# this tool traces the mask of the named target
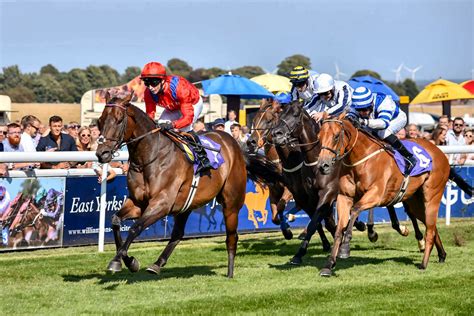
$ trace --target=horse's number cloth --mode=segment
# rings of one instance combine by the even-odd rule
[[[414,142],[406,140],[402,140],[403,143],[408,150],[413,153],[417,160],[417,164],[416,165],[411,172],[409,176],[416,176],[425,172],[432,171],[432,158],[422,146]],[[395,159],[397,164],[402,174],[405,169],[406,160],[403,157],[398,151],[395,151]]]
[[[218,167],[224,163],[224,159],[221,153],[220,152],[221,147],[220,145],[209,138],[203,135],[198,135],[199,139],[200,137],[201,144],[207,147],[214,149],[215,150],[210,150],[205,148],[205,151],[208,158],[213,169],[217,169]],[[193,149],[194,161],[194,172],[195,174],[199,163],[197,158],[197,154],[196,154]]]

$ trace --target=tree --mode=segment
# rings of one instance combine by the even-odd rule
[[[187,78],[193,69],[192,67],[188,65],[188,63],[180,59],[176,58],[173,58],[168,61],[167,66],[169,70],[172,74],[175,74]]]
[[[310,58],[307,57],[303,55],[297,54],[293,55],[286,58],[278,65],[278,69],[277,74],[284,76],[288,76],[290,72],[294,67],[298,66],[302,66],[308,69],[311,69],[311,63]]]
[[[191,71],[188,77],[188,80],[193,83],[209,79],[209,75],[207,70],[203,68],[198,68]]]
[[[121,83],[127,83],[129,82],[141,74],[141,68],[134,66],[132,67],[128,67],[126,68],[124,73],[121,77]]]
[[[87,67],[85,71],[90,85],[93,89],[97,89],[109,87],[109,81],[107,77],[101,68],[96,66],[91,65]]]
[[[368,75],[380,80],[382,80],[381,76],[377,72],[370,70],[357,70],[351,77],[351,78]]]
[[[217,67],[213,67],[206,70],[210,80],[211,79],[220,76],[220,75],[228,73],[229,72],[225,70]]]
[[[23,83],[23,77],[17,65],[6,67],[1,68],[3,69],[3,74],[1,80],[1,89],[4,90],[11,88],[17,87]]]
[[[120,76],[118,72],[114,69],[107,65],[102,65],[98,68],[100,68],[107,79],[108,81],[106,85],[108,87],[116,86],[120,85]]]
[[[70,71],[66,74],[66,78],[61,83],[64,87],[65,93],[73,98],[74,102],[79,103],[84,93],[92,89],[92,87],[88,79],[86,71],[76,68]]]
[[[16,87],[7,89],[2,91],[2,94],[8,95],[11,98],[12,102],[19,103],[31,103],[36,101],[36,97],[35,94],[32,89],[29,88],[24,86],[18,86]]]
[[[237,68],[233,70],[232,71],[233,74],[236,74],[250,79],[251,78],[265,73],[263,69],[261,67],[257,66],[242,66],[244,67]]]
[[[416,84],[413,80],[409,79],[405,79],[402,85],[403,85],[405,91],[405,95],[407,95],[410,97],[410,101],[411,100],[416,97],[419,93],[419,90]]]
[[[44,75],[36,76],[32,83],[33,88],[32,88],[36,96],[36,102],[44,103],[53,102],[61,102],[64,98],[65,94],[62,86],[53,76],[49,74]]]
[[[57,68],[50,64],[43,66],[40,70],[40,75],[43,75],[48,74],[52,75],[52,76],[57,78],[60,73]]]

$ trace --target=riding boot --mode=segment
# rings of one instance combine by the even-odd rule
[[[403,144],[395,135],[392,134],[387,137],[383,140],[387,142],[405,158],[406,164],[405,162],[405,167],[404,176],[408,176],[411,172],[415,166],[417,162],[417,160],[413,155],[411,152],[409,152]]]
[[[205,170],[212,168],[212,167],[206,153],[205,149],[201,146],[200,147],[201,143],[199,137],[195,134],[194,133],[193,137],[197,145],[195,146],[194,147],[198,160],[198,166],[196,172],[197,173],[199,173]]]

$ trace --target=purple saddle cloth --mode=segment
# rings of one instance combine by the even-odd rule
[[[205,151],[208,158],[213,169],[217,169],[218,167],[224,163],[224,159],[221,153],[220,154],[221,147],[220,145],[209,138],[203,135],[198,135],[202,145],[209,148],[210,148],[214,149],[212,150],[205,148]],[[196,175],[197,168],[199,163],[197,155],[194,151],[194,149],[192,149],[194,157],[194,172]]]
[[[411,152],[417,160],[416,166],[413,169],[410,174],[410,176],[416,176],[425,172],[432,171],[432,158],[424,148],[420,145],[414,142],[407,140],[402,140],[402,143],[406,146],[407,150]],[[403,157],[398,151],[395,151],[395,159],[398,166],[401,172],[404,173],[406,161]]]

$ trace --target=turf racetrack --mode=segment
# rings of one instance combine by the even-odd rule
[[[292,315],[307,314],[377,314],[381,313],[417,315],[432,314],[472,314],[474,307],[474,219],[455,220],[448,228],[442,221],[438,227],[447,253],[446,263],[440,265],[434,249],[427,271],[420,271],[416,267],[423,257],[418,251],[413,232],[406,238],[400,236],[387,225],[376,225],[380,239],[374,244],[369,242],[365,233],[356,232],[352,241],[352,258],[338,261],[335,277],[322,279],[318,274],[326,259],[319,241],[313,242],[302,266],[295,267],[286,263],[299,247],[299,240],[284,241],[280,233],[270,233],[241,235],[236,259],[235,278],[230,280],[225,277],[227,261],[224,237],[187,240],[179,244],[160,276],[151,275],[144,271],[145,267],[155,261],[166,242],[152,242],[133,244],[130,253],[141,261],[141,270],[134,274],[125,270],[114,275],[105,274],[105,269],[114,252],[114,245],[107,245],[105,253],[98,254],[96,247],[77,247],[26,252],[0,253],[0,314],[5,315],[32,314],[64,315],[85,314],[207,314],[211,315],[238,314]]]

